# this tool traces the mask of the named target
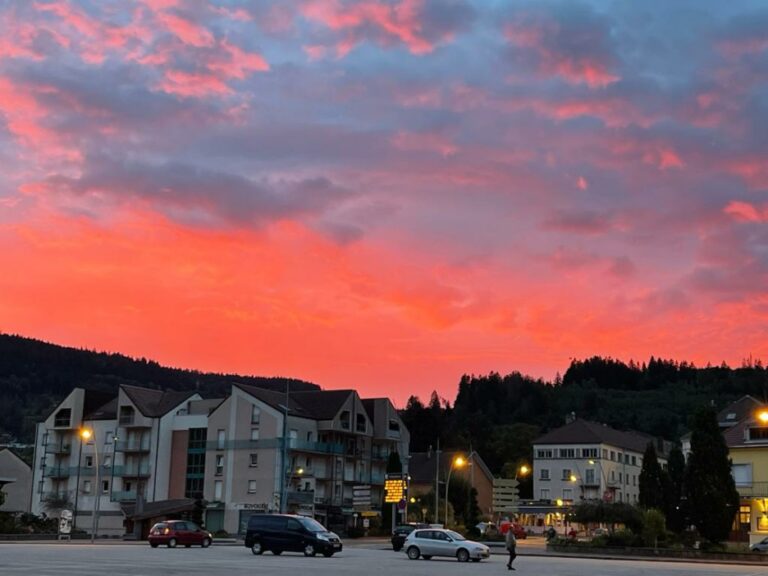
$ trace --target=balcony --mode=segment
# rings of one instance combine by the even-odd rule
[[[137,496],[137,492],[135,491],[112,491],[111,501],[126,502],[135,501]]]
[[[72,472],[72,468],[68,466],[52,466],[43,468],[43,476],[56,479],[69,478]]]
[[[123,441],[116,441],[114,449],[116,452],[133,453],[150,452],[150,443],[148,438],[140,441],[133,440]]]
[[[151,467],[147,464],[140,465],[128,465],[116,466],[112,469],[115,476],[131,478],[145,478],[151,476]]]
[[[62,454],[67,455],[71,453],[71,444],[50,444],[45,446],[45,452],[48,454]]]
[[[754,482],[747,485],[736,485],[737,490],[742,498],[768,498],[768,482]]]

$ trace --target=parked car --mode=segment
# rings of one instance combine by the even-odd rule
[[[284,551],[303,552],[305,556],[315,556],[318,552],[328,557],[342,550],[342,543],[338,535],[327,530],[322,524],[311,518],[295,515],[263,514],[256,514],[250,517],[245,538],[245,546],[250,549],[254,555],[259,555],[268,550],[277,556]]]
[[[155,548],[162,544],[172,548],[178,545],[183,545],[187,547],[194,545],[199,545],[205,548],[211,545],[213,539],[212,534],[191,521],[171,520],[156,523],[150,530],[148,539],[151,547]]]
[[[751,545],[750,550],[754,552],[768,552],[768,536],[762,540],[758,542]]]
[[[416,529],[416,525],[401,525],[395,527],[391,537],[391,543],[394,551],[400,551],[402,548],[406,538],[412,531]]]
[[[608,529],[602,527],[598,527],[592,530],[592,537],[595,538],[593,537],[607,536],[609,533]]]
[[[490,557],[490,551],[487,545],[469,540],[455,531],[444,529],[416,529],[407,536],[403,546],[409,559],[415,560],[422,556],[426,561],[435,556],[455,557],[460,562],[466,562],[470,560],[476,562]]]

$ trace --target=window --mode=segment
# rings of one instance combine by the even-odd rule
[[[572,501],[573,499],[573,493],[572,489],[563,489],[563,492],[562,499],[568,501]]]
[[[543,449],[541,450],[537,450],[537,458],[540,459],[551,459],[553,454],[552,450],[547,450]]]
[[[105,444],[109,445],[113,443],[114,437],[114,432],[110,431],[107,431],[105,435]]]
[[[608,458],[608,450],[606,449],[602,449],[602,459],[604,459],[604,460]]]
[[[259,440],[259,429],[257,428],[252,428],[250,437],[251,441],[255,441],[254,442]]]
[[[622,481],[622,474],[620,471],[618,475],[619,483],[623,482]]]
[[[112,464],[112,456],[107,454],[104,458],[103,467],[106,468],[110,468]]]
[[[610,480],[613,482],[615,482],[615,478],[616,478],[614,470],[611,470],[610,475]]]
[[[540,480],[550,480],[550,473],[549,469],[541,469],[540,472]]]
[[[636,456],[633,455],[631,458],[631,464],[634,466],[638,465],[637,464],[637,460]]]
[[[585,484],[590,486],[595,485],[595,470],[593,469],[588,469],[586,470],[585,471]]]
[[[224,450],[225,446],[226,436],[226,431],[223,429],[219,429],[217,432],[217,442],[216,449],[219,450]]]
[[[49,439],[49,435],[48,432],[45,432],[42,437],[42,445],[47,447]]]
[[[365,433],[367,429],[367,423],[365,415],[361,414],[356,414],[356,431],[359,432]]]
[[[205,470],[205,453],[187,453],[187,466],[186,471],[187,475],[196,475],[203,474]]]
[[[312,459],[311,457],[307,457],[306,460],[306,466],[307,470],[311,470],[312,468]]]
[[[123,484],[124,490],[128,492],[130,492],[132,489],[132,482],[130,481],[124,481]]]
[[[350,412],[348,411],[343,411],[340,416],[340,424],[341,428],[345,430],[349,430],[350,428]]]
[[[398,421],[393,419],[390,419],[388,424],[388,428],[389,432],[395,433],[398,434],[400,433],[400,425]]]
[[[313,435],[312,431],[308,431],[306,435],[306,441],[308,442],[312,442],[313,440]]]
[[[216,480],[214,483],[214,500],[217,501],[221,501],[222,499],[223,487],[223,482],[220,480]]]
[[[294,448],[297,444],[298,434],[298,430],[294,429],[290,429],[292,430],[289,430],[289,446]]]
[[[752,485],[752,464],[733,464],[731,470],[736,486],[746,487]]]
[[[751,505],[741,505],[739,508],[739,524],[746,526],[751,526]]]
[[[88,468],[92,468],[93,466],[93,456],[87,455],[85,457],[85,466]]]
[[[575,456],[575,451],[572,447],[567,449],[560,449],[559,454],[560,452],[560,458],[564,458],[573,459]]]
[[[248,483],[248,493],[255,493],[257,490],[257,481],[255,480],[249,480]]]
[[[260,421],[260,415],[261,411],[259,407],[255,405],[252,408],[251,420],[251,424],[254,425],[259,425]]]
[[[250,462],[249,466],[252,467],[257,467],[258,465],[258,454],[256,453],[251,453],[250,456]]]
[[[540,499],[543,500],[550,500],[550,489],[546,488],[542,488],[540,491]]]
[[[127,425],[131,425],[134,423],[135,409],[131,406],[121,406],[119,410],[119,424],[123,426]]]
[[[305,481],[304,486],[304,490],[306,491],[310,491],[310,488],[311,484],[309,481]]]
[[[611,450],[610,453],[610,459],[611,461],[615,461],[616,457],[616,455],[615,451]]]
[[[768,439],[768,427],[755,427],[753,428],[749,428],[749,440],[764,440]]]
[[[189,431],[188,450],[205,450],[206,446],[207,434],[207,428],[191,428]]]
[[[185,481],[185,498],[202,498],[203,494],[204,486],[204,478],[192,478],[188,477]]]
[[[216,455],[215,466],[215,474],[218,475],[222,475],[223,473],[224,460],[224,456],[222,455]]]
[[[54,426],[59,427],[69,427],[71,419],[71,409],[67,408],[59,410],[56,414],[54,422]]]
[[[563,469],[562,474],[562,480],[566,481],[570,481],[572,474],[572,470],[570,469]]]
[[[82,488],[83,493],[90,494],[91,492],[91,481],[86,479],[83,483],[83,490]]]
[[[107,480],[103,480],[102,483],[102,493],[104,494],[108,494],[109,492],[109,481]]]

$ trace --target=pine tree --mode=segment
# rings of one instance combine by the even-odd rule
[[[728,449],[718,425],[715,412],[710,409],[702,409],[695,414],[692,420],[691,451],[686,468],[684,485],[688,503],[688,512],[690,519],[704,538],[713,543],[718,543],[727,539],[734,517],[738,510],[739,498],[731,472],[731,462],[728,456]]]
[[[671,450],[669,455],[667,472],[668,484],[666,492],[666,505],[667,525],[669,529],[677,533],[682,532],[685,528],[685,517],[684,502],[682,498],[684,488],[685,472],[685,459],[680,448],[676,447]]]
[[[659,463],[654,443],[650,442],[647,446],[643,458],[643,463],[639,478],[639,493],[638,502],[641,507],[647,510],[652,509],[664,510],[665,508],[663,471]]]

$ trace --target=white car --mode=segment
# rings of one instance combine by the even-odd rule
[[[477,562],[490,557],[490,549],[486,545],[466,539],[460,534],[451,530],[433,528],[429,529],[416,529],[408,535],[404,543],[403,548],[409,559],[415,560],[422,556],[426,561],[435,556],[454,557],[460,562],[466,562],[470,560]]]

